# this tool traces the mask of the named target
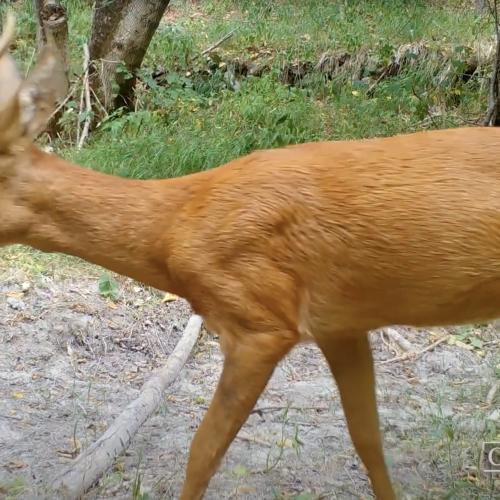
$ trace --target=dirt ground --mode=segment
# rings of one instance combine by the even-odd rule
[[[0,263],[0,498],[46,498],[45,486],[80,450],[96,439],[127,403],[135,398],[151,370],[163,364],[178,340],[191,312],[184,300],[162,303],[163,295],[127,279],[119,279],[119,299],[114,303],[98,294],[99,269],[70,261],[62,275],[56,265],[38,269],[21,265],[12,257]],[[422,331],[399,329],[418,351],[424,349],[446,333],[448,340],[412,359],[381,364],[399,354],[396,345],[378,332],[371,334],[377,365],[379,403],[388,463],[402,498],[500,498],[500,480],[479,473],[479,456],[483,440],[494,438],[500,427],[499,394],[487,405],[487,394],[498,379],[500,328],[489,324],[480,328]],[[363,469],[350,443],[336,390],[316,346],[308,345],[297,348],[280,366],[256,408],[229,451],[208,492],[207,499],[341,499],[370,498],[369,486]],[[115,466],[85,498],[92,499],[177,498],[182,483],[189,444],[211,398],[221,367],[221,356],[216,338],[205,332],[178,380],[171,386],[159,411],[143,426],[126,455],[116,461]],[[457,337],[464,342],[450,345]]]

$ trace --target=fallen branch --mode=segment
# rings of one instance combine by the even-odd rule
[[[403,337],[398,331],[393,328],[386,328],[382,331],[390,338],[390,340],[397,344],[400,348],[402,350],[409,353],[414,352],[416,350],[412,343]]]
[[[90,63],[90,58],[88,46],[86,43],[83,47],[84,51],[84,77],[83,81],[85,101],[86,111],[86,115],[84,125],[78,143],[78,149],[81,149],[85,141],[88,136],[90,130],[90,126],[92,119],[92,105],[90,95],[89,71]]]
[[[203,319],[197,315],[193,315],[189,320],[182,337],[169,357],[165,366],[160,369],[143,385],[139,397],[128,405],[123,412],[119,415],[102,436],[78,457],[72,465],[53,482],[52,487],[58,494],[58,498],[79,498],[90,488],[113,463],[115,459],[125,451],[140,427],[157,408],[162,400],[164,390],[175,380],[190,354],[199,336]]]
[[[242,432],[240,432],[236,437],[236,438],[246,442],[258,444],[265,447],[271,447],[272,443],[262,440],[253,436],[248,435]]]
[[[221,39],[211,46],[201,52],[202,57],[203,56],[207,55],[233,36],[236,30],[237,29],[233,29],[225,35]]]
[[[379,365],[383,365],[395,362],[409,360],[407,359],[415,360],[425,353],[433,349],[442,343],[449,339],[449,335],[445,335],[440,338],[425,348],[416,352],[406,352],[403,354],[378,363]]]
[[[391,70],[391,66],[390,65],[383,69],[383,70],[375,81],[371,84],[366,93],[367,97],[372,97],[375,90],[375,89],[380,82],[385,79]]]

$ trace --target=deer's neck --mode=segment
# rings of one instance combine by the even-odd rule
[[[170,289],[167,265],[168,226],[182,203],[183,189],[176,189],[176,181],[138,181],[106,175],[72,165],[56,157],[33,150],[35,158],[19,186],[20,203],[26,205],[31,215],[29,226],[20,242],[44,251],[57,252],[73,255],[164,290]]]

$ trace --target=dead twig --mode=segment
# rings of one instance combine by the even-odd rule
[[[258,444],[262,446],[268,447],[272,446],[272,444],[263,440],[261,440],[252,436],[246,435],[245,433],[241,432],[237,434],[237,439],[239,439],[247,442],[252,443]]]
[[[83,82],[85,102],[86,115],[83,128],[78,143],[77,148],[80,149],[82,148],[84,143],[88,136],[90,130],[90,126],[92,119],[92,106],[90,94],[89,70],[90,62],[90,58],[88,46],[86,43],[83,47],[84,53],[84,75]]]
[[[59,112],[68,102],[74,94],[76,90],[77,87],[76,84],[72,86],[64,100],[58,105],[54,111],[50,116],[48,121],[51,121]]]
[[[500,389],[500,381],[497,380],[490,389],[486,397],[486,404],[487,406],[491,406],[498,390]]]
[[[484,346],[488,347],[500,344],[500,339],[498,339],[496,340],[488,341],[484,343]]]
[[[375,90],[375,89],[378,85],[388,74],[391,70],[391,65],[388,65],[381,73],[377,79],[371,84],[366,93],[367,97],[372,97]]]
[[[78,459],[53,482],[52,487],[57,494],[57,498],[80,498],[99,478],[113,464],[114,460],[126,450],[140,427],[158,407],[163,399],[164,390],[176,379],[189,356],[198,339],[202,324],[202,318],[194,314],[189,320],[182,337],[169,357],[165,366],[155,372],[151,378],[143,385],[139,397],[128,405],[125,409],[115,420],[101,437],[80,455]]]
[[[94,98],[95,102],[96,102],[106,118],[110,117],[109,116],[109,114],[100,100],[97,95],[95,91],[91,88],[90,88],[92,95]]]
[[[328,411],[331,409],[326,406],[298,406],[281,405],[279,406],[274,406],[260,407],[256,408],[251,411],[252,414],[256,413],[259,414],[269,412],[280,411],[284,410],[307,411],[318,411],[316,412],[324,411]]]
[[[421,350],[412,352],[406,352],[403,354],[378,363],[379,365],[383,365],[395,362],[409,360],[409,359],[413,360],[413,361],[417,359],[425,353],[433,349],[442,343],[449,339],[449,335],[445,335],[440,338],[425,348]]]
[[[237,29],[233,29],[225,35],[219,40],[214,44],[201,52],[202,57],[203,56],[207,55],[211,52],[217,48],[233,36]]]
[[[82,74],[79,74],[69,90],[68,93],[64,99],[56,108],[52,114],[50,116],[48,121],[52,120],[59,112],[68,102],[75,93],[76,89],[77,91],[79,81],[83,79],[85,74],[85,70]],[[81,109],[80,112],[82,111]]]
[[[80,126],[80,115],[81,117],[83,112],[84,98],[84,87],[82,86],[80,94],[79,106],[78,111],[77,129],[76,140],[76,144],[80,144],[80,137],[81,133]]]
[[[401,350],[411,353],[416,351],[415,347],[396,330],[393,328],[385,328],[383,331],[391,340],[399,346]]]

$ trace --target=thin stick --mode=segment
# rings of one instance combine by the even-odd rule
[[[257,407],[251,411],[252,414],[259,413],[280,411],[284,410],[305,411],[317,411],[315,412],[324,411],[328,411],[331,409],[327,406],[298,406],[283,405],[279,406],[275,406]]]
[[[50,116],[48,121],[52,120],[52,119],[67,103],[71,98],[75,92],[76,88],[76,85],[73,85],[64,100],[58,105],[54,111]]]
[[[79,106],[78,111],[78,118],[81,116],[82,112],[83,112],[84,96],[84,87],[82,86],[80,94]],[[81,133],[80,126],[80,120],[78,119],[77,122],[77,131],[76,144],[79,144],[80,140]]]
[[[390,70],[391,66],[389,63],[388,67],[387,65],[382,72],[376,80],[371,84],[366,93],[367,97],[372,97],[374,91],[377,85],[386,77]]]
[[[486,399],[486,402],[487,406],[491,406],[497,392],[500,387],[500,381],[496,381],[493,385],[488,392]]]
[[[84,80],[83,80],[86,110],[87,114],[80,138],[78,144],[77,148],[81,149],[84,143],[88,136],[91,122],[92,118],[92,106],[90,94],[89,73],[89,66],[90,58],[88,46],[86,43],[83,47],[84,53]]]
[[[495,340],[489,341],[488,341],[483,344],[488,347],[491,346],[500,344],[500,339]]]
[[[246,434],[242,432],[241,432],[235,437],[238,439],[248,442],[258,444],[265,447],[269,447],[273,445],[270,443],[255,437]]]
[[[217,48],[233,36],[237,29],[233,29],[225,35],[221,39],[211,46],[201,52],[201,55],[205,56]]]
[[[57,494],[54,498],[80,498],[99,478],[113,464],[114,460],[126,450],[140,427],[158,407],[163,399],[163,392],[178,376],[198,339],[202,324],[202,318],[197,315],[192,315],[179,342],[163,367],[155,372],[151,378],[143,385],[139,397],[128,405],[122,413],[115,420],[101,437],[94,443],[65,471],[53,482],[52,486]]]
[[[433,349],[439,345],[447,340],[449,336],[445,335],[425,348],[419,351],[415,352],[406,352],[401,355],[378,363],[379,365],[383,365],[399,361],[409,360],[407,359],[415,360],[425,353]]]
[[[385,328],[384,333],[404,351],[407,352],[415,352],[415,348],[412,343],[403,337],[398,331],[393,328]]]
[[[101,102],[94,90],[91,87],[90,89],[95,101],[98,105],[106,118],[109,116],[109,115],[103,104]]]

